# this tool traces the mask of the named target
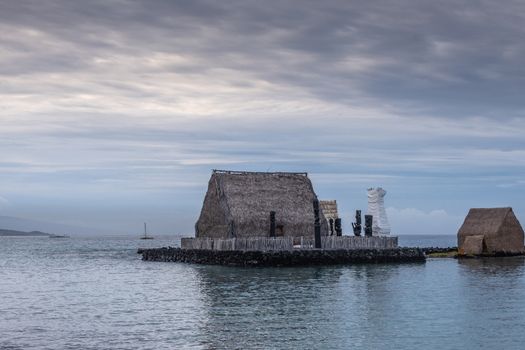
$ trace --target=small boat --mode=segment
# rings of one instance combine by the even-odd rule
[[[151,236],[148,236],[147,234],[146,223],[144,223],[144,236],[140,237],[140,239],[155,239]]]
[[[66,235],[51,234],[50,233],[48,237],[51,238],[70,238],[70,236]]]

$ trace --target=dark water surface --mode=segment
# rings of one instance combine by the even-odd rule
[[[145,242],[134,238],[81,238],[61,239],[0,237],[0,349],[301,349],[413,349],[425,347],[431,349],[524,349],[525,340],[525,260],[521,258],[480,259],[476,260],[430,259],[425,263],[296,268],[235,268],[167,263],[142,262],[135,250],[140,246],[176,245],[174,239],[157,239]],[[418,241],[413,235],[409,240]]]

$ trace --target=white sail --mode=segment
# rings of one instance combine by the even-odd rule
[[[379,188],[372,188],[368,189],[368,206],[367,215],[373,215],[372,231],[374,236],[381,235],[389,235],[391,230],[388,220],[384,204],[384,197],[387,193],[383,188],[377,187]]]

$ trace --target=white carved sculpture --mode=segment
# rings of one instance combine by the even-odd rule
[[[372,188],[368,189],[368,206],[367,215],[373,215],[372,231],[374,236],[381,235],[389,235],[391,229],[388,220],[384,204],[384,197],[387,193],[383,188],[377,187],[379,188]]]

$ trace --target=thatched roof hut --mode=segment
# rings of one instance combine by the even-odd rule
[[[239,237],[268,237],[270,233],[270,212],[275,211],[275,230],[276,236],[297,236],[314,237],[314,218],[313,201],[317,198],[311,182],[306,173],[281,173],[239,172],[214,170],[210,179],[200,216],[196,224],[196,237],[224,238]],[[329,230],[323,215],[320,210],[321,235],[327,235]]]
[[[460,253],[476,255],[483,254],[516,254],[524,252],[524,232],[519,221],[518,221],[511,207],[505,208],[471,209],[457,235]]]
[[[326,219],[329,220],[330,218],[334,220],[338,218],[339,218],[337,205],[337,201],[335,200],[321,200],[320,203],[320,207]]]
[[[335,229],[335,220],[339,218],[337,204],[336,200],[321,200],[320,203],[320,208],[322,211],[326,219],[329,228],[330,230],[329,220],[332,219],[332,229]],[[332,230],[329,234],[333,234]]]

